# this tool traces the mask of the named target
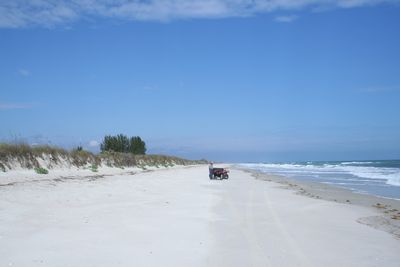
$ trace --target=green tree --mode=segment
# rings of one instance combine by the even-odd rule
[[[130,137],[129,139],[126,135],[120,134],[119,135],[113,136],[109,135],[105,136],[103,141],[101,144],[100,148],[102,152],[106,151],[110,151],[126,153],[139,154],[145,154],[146,150],[146,146],[144,141],[138,136]]]
[[[130,138],[129,147],[129,152],[135,154],[139,155],[143,155],[145,154],[147,149],[146,148],[145,142],[138,136],[136,136]]]

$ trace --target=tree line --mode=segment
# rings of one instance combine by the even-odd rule
[[[144,155],[146,152],[146,145],[144,141],[138,136],[134,136],[130,137],[127,136],[122,134],[119,134],[115,136],[109,135],[105,136],[103,141],[100,146],[101,151],[104,152],[109,151],[126,153],[130,153],[138,155]]]

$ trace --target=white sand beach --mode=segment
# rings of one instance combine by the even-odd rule
[[[203,165],[134,173],[129,173],[78,179],[42,179],[32,183],[25,179],[20,183],[0,186],[0,266],[325,266],[400,266],[400,240],[388,233],[357,222],[361,218],[378,215],[376,211],[368,207],[340,203],[307,197],[282,188],[282,184],[256,179],[246,172],[232,169],[229,180],[208,180],[208,167]]]

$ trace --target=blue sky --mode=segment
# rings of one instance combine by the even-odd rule
[[[19,0],[0,3],[0,141],[24,140],[29,143],[49,143],[69,148],[80,145],[96,152],[104,134],[140,135],[146,142],[150,153],[173,154],[184,157],[231,161],[284,161],[307,160],[384,159],[400,158],[400,8],[399,1],[356,0],[342,1],[303,0],[241,1],[212,0],[208,1],[120,1],[112,3],[105,1],[31,1]]]

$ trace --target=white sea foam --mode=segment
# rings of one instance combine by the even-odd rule
[[[243,164],[241,165],[255,170],[292,176],[304,175],[323,179],[332,180],[334,176],[338,176],[335,178],[341,178],[345,176],[344,180],[353,181],[355,180],[350,177],[363,178],[359,180],[364,182],[370,180],[375,182],[381,180],[389,185],[400,186],[400,169],[398,168],[363,166],[358,166],[356,165],[371,164],[374,162],[344,162],[336,164],[327,163],[322,165],[316,165],[309,162],[306,164],[308,165],[283,163],[284,164]]]
[[[396,168],[389,168],[367,167],[361,167],[351,166],[353,167],[349,167],[343,168],[351,174],[358,177],[362,178],[375,179],[379,179],[386,180],[386,183],[396,186],[400,186],[400,169]]]
[[[342,165],[355,165],[353,164],[362,165],[366,165],[373,164],[373,162],[369,162],[363,161],[359,162],[361,161],[354,161],[350,162],[343,162],[339,164]]]

